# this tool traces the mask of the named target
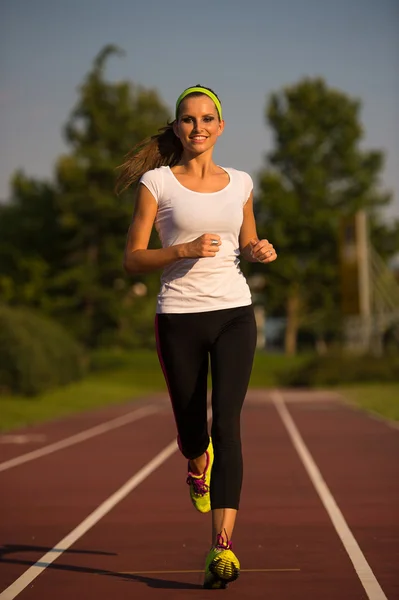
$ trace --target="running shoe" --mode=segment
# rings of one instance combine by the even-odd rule
[[[217,544],[211,549],[206,559],[205,568],[205,576],[203,588],[207,589],[226,589],[228,583],[235,581],[238,577],[240,572],[240,564],[238,559],[232,551],[232,544],[230,540],[224,541],[220,533],[217,537]]]
[[[192,503],[197,510],[202,513],[206,513],[211,510],[210,495],[210,488],[211,472],[214,459],[214,453],[211,438],[206,453],[206,465],[203,474],[197,475],[189,471],[186,482],[190,487],[190,495]]]

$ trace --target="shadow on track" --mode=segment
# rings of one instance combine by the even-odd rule
[[[82,567],[74,565],[66,565],[54,563],[49,564],[44,562],[32,560],[26,560],[14,558],[8,555],[23,552],[39,552],[43,554],[51,551],[68,554],[84,554],[106,556],[117,556],[117,553],[112,553],[103,551],[89,550],[65,550],[40,546],[7,544],[0,547],[0,563],[19,565],[30,567],[34,565],[58,571],[69,571],[77,573],[99,575],[118,578],[127,581],[143,583],[149,587],[157,589],[165,589],[188,590],[203,589],[202,585],[176,581],[152,577],[136,574],[117,572],[104,569],[99,569],[88,567]]]
[[[31,545],[15,544],[6,544],[0,547],[0,562],[12,562],[7,560],[3,560],[3,557],[13,553],[28,552],[33,552],[46,553],[51,551],[55,552],[73,554],[93,554],[107,556],[115,556],[118,554],[102,551],[83,550],[65,549],[67,550],[62,549],[52,548],[40,546]],[[35,564],[35,562],[28,563],[31,565]]]

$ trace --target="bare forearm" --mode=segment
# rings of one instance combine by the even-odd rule
[[[158,249],[142,249],[131,251],[126,250],[123,265],[127,273],[134,274],[143,273],[161,269],[184,257],[184,243],[172,246]]]

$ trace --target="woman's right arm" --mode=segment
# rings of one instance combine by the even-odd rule
[[[218,246],[210,244],[212,239],[217,239],[220,246],[220,237],[216,234],[204,234],[192,242],[180,244],[158,249],[147,249],[157,212],[157,203],[154,197],[145,185],[140,183],[131,224],[129,228],[124,255],[123,266],[127,273],[132,274],[144,273],[163,268],[172,263],[183,258],[213,257],[219,250]]]

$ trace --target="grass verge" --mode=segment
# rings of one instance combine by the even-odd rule
[[[5,431],[32,424],[112,404],[127,402],[157,391],[166,391],[166,386],[156,353],[149,351],[140,351],[129,353],[101,351],[93,356],[93,372],[82,381],[32,397],[12,396],[0,396],[0,430]],[[250,387],[277,387],[280,373],[303,360],[303,357],[286,358],[282,356],[259,353],[255,358]]]
[[[81,381],[34,397],[0,396],[0,430],[7,431],[23,426],[46,421],[79,412],[114,404],[119,404],[139,398],[144,395],[160,391],[166,392],[166,385],[155,352],[143,351],[124,353],[100,351],[93,359],[93,372]],[[366,385],[352,385],[339,388],[344,397],[350,402],[387,418],[399,420],[399,383],[370,383]],[[287,357],[280,355],[270,355],[259,352],[255,357],[250,386],[254,388],[266,388],[283,386],[281,381],[290,369],[298,369],[308,360],[308,356]]]
[[[399,421],[399,383],[369,383],[365,385],[358,385],[348,386],[344,388],[340,388],[340,392],[348,402],[368,411],[391,420]]]
[[[0,396],[0,430],[5,431],[32,424],[46,421],[75,413],[97,408],[113,404],[117,404],[133,400],[153,392],[166,390],[163,377],[156,358],[150,353],[138,353],[130,355],[129,360],[124,357],[123,364],[120,368],[97,370],[82,380],[66,386],[33,397],[13,396]]]

